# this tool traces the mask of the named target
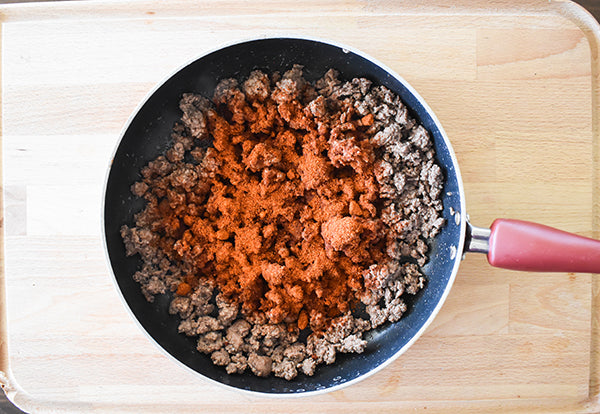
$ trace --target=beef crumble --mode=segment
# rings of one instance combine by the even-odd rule
[[[289,380],[300,374],[313,375],[318,365],[335,363],[336,353],[363,353],[367,343],[362,334],[385,323],[398,321],[407,309],[403,296],[416,294],[427,282],[419,267],[427,263],[427,240],[435,236],[443,225],[441,195],[443,179],[428,132],[411,117],[398,95],[361,77],[344,83],[333,68],[312,85],[302,77],[302,66],[296,65],[282,76],[255,71],[240,85],[234,78],[220,81],[211,100],[188,92],[179,102],[183,116],[173,129],[171,147],[141,170],[142,180],[132,185],[132,192],[146,201],[145,209],[135,215],[135,226],[120,229],[128,255],[140,254],[142,266],[133,276],[148,301],[153,301],[155,295],[173,292],[169,312],[180,316],[179,333],[197,338],[197,349],[231,374],[249,370],[257,376],[275,375]],[[363,306],[366,317],[357,317],[352,311]],[[302,329],[310,332],[305,342],[299,339]]]

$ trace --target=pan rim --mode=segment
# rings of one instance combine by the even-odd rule
[[[337,41],[318,37],[290,35],[267,35],[258,37],[244,38],[222,43],[188,60],[169,73],[156,83],[152,89],[146,94],[131,113],[120,131],[118,139],[111,154],[102,189],[101,218],[100,222],[102,235],[102,243],[106,262],[110,272],[112,282],[124,307],[137,326],[152,343],[165,355],[170,359],[199,378],[222,387],[249,395],[283,399],[315,396],[342,389],[366,379],[388,366],[410,348],[421,336],[433,321],[446,300],[455,280],[462,257],[464,249],[467,219],[464,187],[456,155],[449,139],[439,120],[432,109],[415,89],[399,74],[377,59],[353,47]],[[413,95],[431,118],[443,139],[449,153],[459,189],[460,210],[454,213],[460,217],[459,238],[451,274],[439,300],[421,327],[404,346],[382,363],[357,377],[341,384],[320,388],[310,391],[282,392],[267,392],[245,389],[223,383],[206,376],[183,363],[159,344],[140,322],[129,305],[118,283],[108,251],[105,217],[107,187],[114,159],[126,133],[134,119],[148,101],[164,84],[178,73],[195,62],[217,51],[238,45],[251,42],[276,39],[297,40],[303,40],[326,44],[342,49],[346,53],[351,52],[367,60],[380,68],[397,80]]]

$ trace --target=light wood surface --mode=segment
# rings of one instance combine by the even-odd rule
[[[469,254],[463,262],[451,294],[436,320],[406,354],[374,376],[340,391],[290,400],[258,397],[225,389],[183,370],[154,347],[132,321],[114,289],[102,247],[100,222],[103,182],[121,127],[150,89],[184,62],[225,43],[259,36],[282,35],[314,36],[346,43],[381,60],[406,78],[430,104],[450,137],[461,166],[471,222],[484,227],[499,216],[537,221],[579,234],[599,238],[598,35],[600,31],[593,19],[573,3],[544,1],[506,2],[364,2],[351,0],[291,2],[276,0],[258,2],[228,1],[117,2],[49,3],[0,6],[2,82],[3,267],[0,380],[10,399],[26,411],[45,412],[123,411],[138,412],[395,412],[411,409],[429,412],[560,411],[597,412],[599,361],[598,280],[593,275],[520,273],[491,268],[483,256]]]

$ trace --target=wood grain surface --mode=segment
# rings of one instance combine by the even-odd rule
[[[3,267],[5,308],[2,331],[0,380],[10,399],[26,411],[235,412],[396,412],[405,409],[439,412],[571,411],[590,412],[598,411],[598,280],[590,274],[548,274],[513,272],[489,267],[484,256],[469,254],[463,261],[453,289],[436,320],[406,354],[372,377],[342,390],[318,396],[289,399],[264,398],[228,390],[204,380],[179,367],[154,347],[136,326],[121,303],[113,285],[102,246],[100,227],[103,183],[112,152],[125,121],[152,87],[183,63],[221,44],[257,36],[284,35],[315,36],[346,43],[383,61],[408,80],[433,108],[453,143],[463,173],[469,216],[475,225],[486,226],[499,216],[537,221],[586,236],[599,237],[598,56],[598,27],[591,17],[569,2],[417,2],[410,5],[391,1],[365,2],[348,0],[293,2],[274,0],[257,3],[225,1],[215,2],[101,2],[0,5],[2,82]]]

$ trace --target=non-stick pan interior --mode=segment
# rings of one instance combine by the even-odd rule
[[[104,227],[109,259],[117,284],[127,304],[141,325],[154,340],[172,356],[193,370],[218,382],[242,389],[266,393],[303,393],[333,387],[356,379],[372,371],[400,352],[426,323],[442,298],[453,276],[453,271],[461,253],[458,249],[464,229],[464,223],[456,223],[453,212],[461,212],[461,186],[457,168],[452,153],[439,127],[418,98],[398,79],[363,56],[330,44],[311,40],[282,38],[256,40],[229,46],[206,55],[186,66],[171,77],[151,95],[131,120],[125,131],[114,157],[106,185]],[[330,68],[338,69],[343,79],[349,80],[355,77],[365,77],[392,90],[400,96],[413,113],[434,137],[438,160],[445,170],[446,181],[443,194],[444,213],[447,223],[432,245],[431,259],[424,269],[428,279],[427,286],[409,304],[409,311],[399,322],[382,327],[371,334],[368,347],[363,354],[338,355],[337,361],[331,365],[318,367],[314,377],[300,375],[290,382],[277,377],[259,378],[249,373],[241,375],[228,375],[223,368],[214,366],[209,357],[196,351],[196,340],[177,333],[178,317],[168,314],[169,296],[157,297],[154,303],[148,303],[141,293],[139,285],[133,281],[132,276],[140,264],[138,257],[125,257],[125,249],[119,231],[123,224],[133,225],[133,215],[143,208],[143,201],[130,193],[130,185],[141,178],[140,170],[147,162],[161,154],[167,147],[172,126],[182,116],[177,105],[183,92],[196,92],[210,97],[219,79],[232,77],[242,79],[255,69],[262,69],[268,72],[288,70],[295,63],[303,64],[305,77],[310,80],[318,79]]]

